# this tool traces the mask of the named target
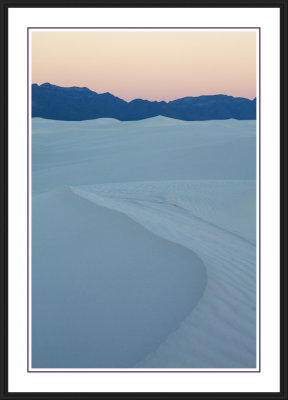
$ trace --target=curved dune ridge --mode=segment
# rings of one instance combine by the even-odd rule
[[[76,195],[68,187],[34,196],[33,205],[33,227],[32,294],[33,304],[32,337],[33,344],[32,359],[32,366],[36,368],[126,368],[131,367],[157,348],[170,332],[176,330],[182,321],[193,309],[202,295],[206,282],[206,271],[199,257],[178,244],[168,242],[151,234],[141,226],[124,215],[93,204]]]
[[[67,122],[33,119],[32,160],[33,205],[32,212],[32,368],[128,368],[147,369],[256,368],[256,362],[256,137],[255,121],[220,121],[186,122],[157,117],[146,121],[124,122],[106,120]]]
[[[256,202],[255,181],[241,181],[179,182],[148,182],[107,185],[100,185],[72,188],[74,192],[93,202],[122,212],[142,224],[152,232],[166,239],[182,245],[196,253],[203,261],[207,270],[208,282],[203,297],[197,306],[183,322],[178,331],[172,333],[156,352],[137,364],[138,368],[252,368],[256,366],[256,299],[255,206]],[[250,213],[249,218],[243,219],[248,209]]]

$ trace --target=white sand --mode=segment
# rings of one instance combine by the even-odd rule
[[[33,119],[33,314],[33,367],[46,368],[253,368],[256,364],[256,190],[255,178],[256,132],[255,121],[224,121],[186,122],[157,117],[137,122],[120,122],[112,119],[78,122],[68,122]]]

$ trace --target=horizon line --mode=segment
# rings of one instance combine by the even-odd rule
[[[235,96],[221,93],[211,94],[206,94],[195,96],[188,95],[186,96],[175,98],[172,100],[151,100],[138,97],[131,100],[126,100],[121,97],[117,96],[110,92],[104,92],[100,93],[85,86],[60,86],[49,82],[45,82],[41,84],[31,82],[31,86],[36,85],[40,87],[45,85],[56,86],[54,87],[65,88],[75,88],[86,89],[98,95],[109,94],[126,102],[126,103],[130,103],[136,100],[140,100],[159,103],[163,102],[167,103],[172,102],[176,100],[187,98],[211,97],[216,96],[222,96],[231,97],[237,99],[245,99],[251,101],[252,101],[256,100],[257,96],[251,98],[239,96]]]

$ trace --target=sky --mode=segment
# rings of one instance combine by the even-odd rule
[[[154,30],[123,30],[59,31],[33,31],[31,48],[32,82],[39,84],[47,82],[64,87],[75,86],[86,87],[98,93],[109,92],[127,101],[140,98],[152,101],[168,101],[188,96],[223,94],[253,99],[256,95],[256,32],[252,31]]]

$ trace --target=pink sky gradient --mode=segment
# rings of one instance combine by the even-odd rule
[[[110,31],[104,30],[82,31],[42,31],[32,31],[32,82],[40,84],[47,82],[61,86],[85,86],[98,93],[109,92],[128,101],[137,98],[152,100],[171,100],[187,96],[223,94],[253,99],[256,95],[256,31],[237,31],[155,30],[118,30]]]

